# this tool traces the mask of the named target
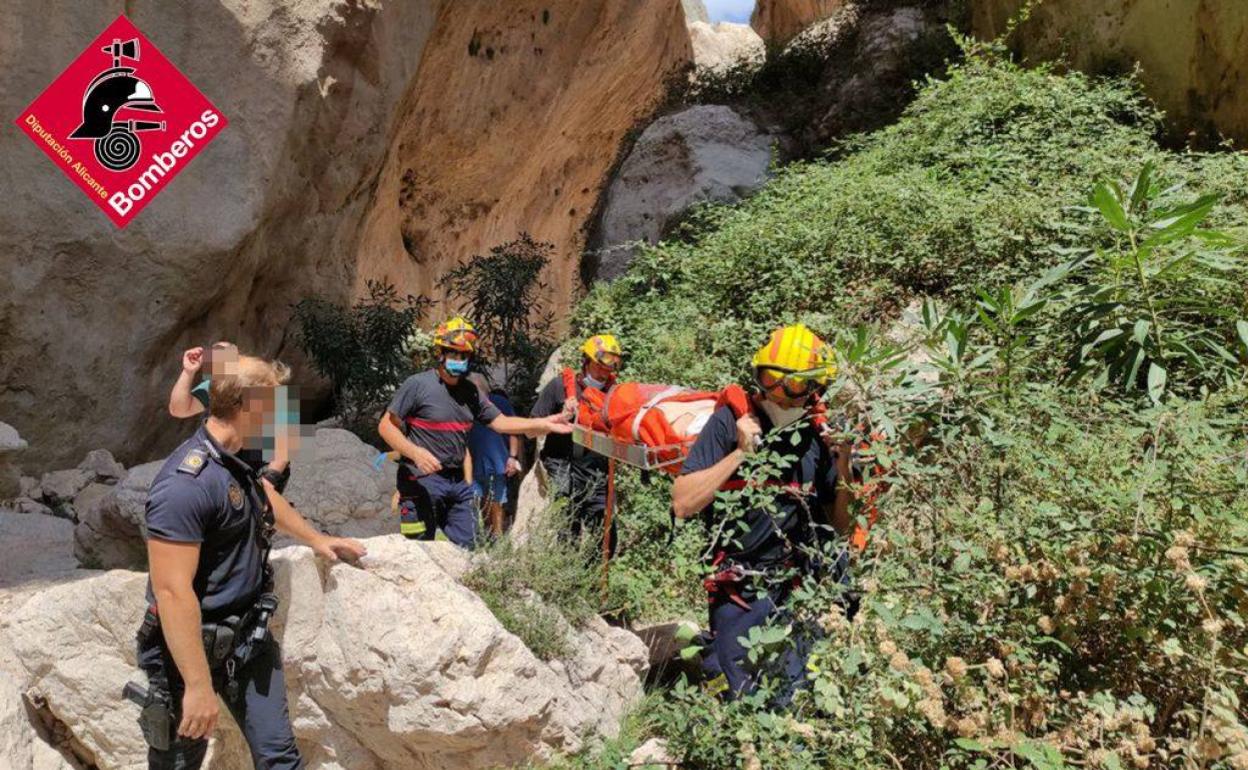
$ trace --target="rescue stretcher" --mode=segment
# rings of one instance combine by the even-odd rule
[[[662,471],[677,476],[687,454],[711,415],[721,406],[729,406],[738,417],[751,411],[746,391],[737,386],[730,386],[719,392],[700,391],[674,386],[619,383],[606,394],[587,388],[578,402],[571,436],[574,443],[608,459],[606,500],[604,517],[602,590],[605,598],[610,558],[610,536],[615,504],[615,470],[619,462],[647,471]],[[885,469],[871,461],[873,472],[855,493],[866,515],[865,526],[856,523],[850,536],[851,545],[858,551],[865,549],[870,527],[878,517],[877,501],[885,486]],[[873,445],[883,442],[885,437],[881,432],[867,431],[854,444],[855,456],[871,454]],[[811,417],[818,423],[828,421],[822,404]],[[854,432],[861,432],[864,426],[857,426]]]
[[[716,409],[727,404],[739,415],[749,408],[746,393],[735,385],[718,392],[701,391],[675,386],[620,382],[607,393],[586,388],[577,403],[571,438],[575,444],[608,459],[606,499],[604,507],[602,589],[605,600],[610,560],[610,538],[615,506],[615,479],[617,463],[623,463],[645,471],[661,471],[677,476],[690,449]]]

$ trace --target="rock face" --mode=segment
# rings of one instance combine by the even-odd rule
[[[144,512],[148,489],[165,461],[161,460],[148,463],[132,468],[121,483],[95,501],[93,505],[79,510],[74,530],[74,554],[83,566],[95,569],[130,568],[142,568],[146,566],[146,551],[144,543]]]
[[[348,431],[337,429],[320,429],[300,449],[291,464],[291,478],[284,494],[315,527],[331,534],[364,537],[397,532],[397,523],[390,514],[390,498],[394,490],[394,465],[389,463],[378,469],[372,465],[377,452]],[[145,568],[144,513],[148,491],[164,460],[134,467],[117,487],[100,496],[89,505],[76,506],[78,519],[74,535],[75,553],[83,566],[98,569]]]
[[[1248,57],[1243,55],[1248,45],[1248,5],[1238,0],[1197,0],[1193,2],[1092,0],[1056,0],[1039,5],[1010,41],[1016,52],[1030,61],[1061,58],[1081,70],[1096,72],[1129,72],[1138,60],[1144,89],[1167,113],[1173,133],[1181,140],[1192,134],[1199,145],[1216,145],[1220,135],[1231,137],[1242,147],[1248,140]],[[973,30],[988,40],[1000,34],[1022,3],[1018,0],[976,0],[971,2]]]
[[[695,20],[688,25],[693,52],[694,63],[699,71],[723,72],[742,62],[761,62],[765,55],[765,46],[761,37],[748,25],[723,22],[712,24]]]
[[[75,770],[68,760],[50,745],[48,738],[41,735],[32,718],[31,710],[24,699],[15,680],[0,670],[0,755],[12,770]]]
[[[55,7],[36,0],[13,0],[5,9],[6,24],[0,25],[1,113],[16,116],[122,10],[228,117],[229,127],[123,231],[118,232],[18,131],[0,132],[0,184],[22,192],[0,210],[0,265],[7,280],[0,282],[0,409],[33,443],[22,463],[35,468],[68,467],[90,448],[104,446],[129,464],[171,447],[184,428],[163,413],[181,349],[225,337],[262,354],[282,354],[290,303],[314,291],[345,298],[355,284],[354,236],[391,129],[393,111],[416,70],[436,9],[434,0],[386,3],[331,0],[221,0],[172,5],[101,3]]]
[[[794,38],[804,29],[814,23],[829,17],[846,5],[846,0],[757,0],[750,22],[754,29],[768,45],[782,46]]]
[[[914,81],[928,73],[938,71],[954,50],[946,28],[947,20],[941,12],[917,4],[887,9],[867,9],[857,15],[856,22],[837,32],[836,47],[844,53],[831,59],[824,74],[817,99],[819,106],[805,141],[816,146],[826,146],[833,140],[851,133],[875,129],[895,119],[909,102],[914,92]]]
[[[658,119],[642,133],[608,189],[598,236],[599,261],[595,277],[609,280],[622,274],[635,254],[635,241],[657,242],[674,222],[694,205],[705,201],[736,202],[765,183],[771,158],[771,138],[750,121],[724,105],[698,105]]]
[[[681,0],[686,22],[690,24],[696,22],[709,23],[710,20],[708,11],[703,0]]]
[[[1140,78],[1147,92],[1169,115],[1171,130],[1179,140],[1193,133],[1198,144],[1216,144],[1220,135],[1233,138],[1242,149],[1248,139],[1248,5],[1240,0],[1195,0],[1178,4],[1164,0],[1139,0],[1127,4],[1118,0],[1051,0],[1036,7],[1029,19],[1009,41],[1019,55],[1033,61],[1060,57],[1077,68],[1093,72],[1129,72],[1137,61],[1141,67]],[[971,4],[973,29],[980,38],[996,38],[1019,9],[1021,0],[974,0]]]
[[[447,4],[438,17],[415,81],[398,113],[396,131],[373,193],[359,252],[360,276],[388,276],[409,291],[432,293],[438,276],[451,266],[526,232],[556,247],[546,279],[549,305],[559,317],[568,309],[578,282],[577,264],[585,242],[584,232],[623,137],[657,102],[667,76],[690,62],[691,50],[680,0],[513,0],[506,3]]]
[[[65,467],[88,448],[103,446],[129,465],[173,445],[182,428],[161,416],[181,349],[224,338],[259,354],[280,356],[297,367],[295,381],[310,386],[288,329],[290,303],[312,294],[345,301],[372,279],[389,279],[404,293],[431,293],[444,269],[526,231],[556,246],[547,297],[558,314],[570,306],[586,224],[624,136],[659,96],[668,71],[686,65],[691,55],[681,0],[518,0],[511,2],[304,0],[213,0],[170,7],[116,2],[54,7],[37,0],[13,0],[0,31],[0,112],[15,116],[122,10],[224,112],[230,127],[126,229],[118,233],[17,131],[0,133],[0,185],[22,192],[0,211],[0,259],[7,279],[0,287],[0,411],[34,443],[22,464],[32,468]]]
[[[364,568],[319,563],[306,548],[289,548],[275,553],[278,591],[283,601],[275,633],[282,642],[293,726],[310,769],[353,768],[376,770],[411,768],[480,769],[514,765],[579,748],[590,735],[614,735],[625,710],[640,697],[646,650],[632,634],[600,623],[570,632],[574,654],[566,660],[544,664],[498,622],[481,601],[457,581],[469,558],[449,543],[415,544],[393,535],[371,540]],[[135,723],[137,710],[116,700],[122,684],[135,677],[132,638],[142,612],[143,574],[115,570],[31,595],[0,618],[0,648],[13,651],[0,659],[17,688],[46,705],[47,711],[70,728],[78,755],[105,770],[144,766],[145,748]],[[241,739],[231,727],[221,730],[208,767],[221,770],[237,768]]]

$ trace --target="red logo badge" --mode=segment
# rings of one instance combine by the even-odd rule
[[[126,226],[227,124],[226,118],[124,16],[120,16],[17,118],[16,123],[120,228]]]

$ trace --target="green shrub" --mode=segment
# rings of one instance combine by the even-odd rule
[[[564,530],[562,507],[556,506],[537,514],[526,530],[524,541],[518,544],[511,536],[505,536],[478,554],[477,562],[464,579],[465,585],[477,593],[504,627],[517,636],[543,661],[567,656],[571,651],[567,637],[568,624],[579,625],[595,614],[600,598],[600,563],[596,543],[592,538],[572,543],[559,536]]]
[[[898,124],[855,141],[838,160],[795,165],[738,207],[703,210],[689,220],[679,239],[645,250],[624,278],[594,289],[575,311],[573,336],[599,327],[616,330],[628,352],[628,378],[711,387],[744,379],[748,357],[775,325],[802,320],[836,341],[841,371],[829,401],[893,437],[881,456],[890,486],[879,502],[884,515],[852,571],[862,607],[851,623],[839,608],[840,587],[809,578],[795,594],[792,621],[746,640],[761,663],[800,632],[817,638],[804,689],[787,711],[770,709],[771,681],[755,696],[726,704],[684,679],[652,703],[650,731],[665,736],[689,768],[1248,768],[1248,511],[1248,378],[1248,273],[1241,258],[1248,215],[1248,155],[1172,153],[1157,146],[1158,116],[1130,80],[1101,80],[973,56],[942,81],[928,82]],[[697,555],[705,535],[691,525],[666,546],[667,482],[645,486],[623,474],[620,523],[629,527],[612,573],[612,602],[629,615],[662,621],[698,608]],[[1109,329],[1135,329],[1151,305],[1169,330],[1124,355],[1146,354],[1135,377],[1113,350],[1081,347]],[[1146,167],[1156,180],[1140,200],[1113,185]],[[1191,218],[1142,261],[1139,245],[1187,211]],[[1166,366],[1166,385],[1148,392],[1148,357]],[[898,324],[901,309],[921,299],[920,317]],[[1111,313],[1092,313],[1088,297],[1109,298]],[[1190,261],[1168,273],[1161,266],[1182,255]],[[1135,387],[1099,388],[1102,379]]]
[[[376,440],[376,424],[380,412],[400,382],[416,369],[417,362],[413,357],[424,353],[425,347],[418,344],[417,324],[431,304],[427,298],[410,295],[401,298],[394,286],[383,282],[368,281],[368,295],[347,308],[319,297],[305,298],[294,306],[297,340],[317,371],[329,380],[333,389],[335,413],[346,427],[370,442]]]
[[[440,282],[449,298],[460,303],[462,312],[472,320],[480,336],[480,349],[474,362],[479,368],[494,363],[502,364],[504,372],[504,386],[521,412],[529,408],[541,374],[555,343],[551,332],[554,315],[540,302],[545,287],[541,279],[554,248],[553,244],[534,241],[527,233],[522,233],[519,238],[492,248],[488,254],[476,256],[445,274]]]

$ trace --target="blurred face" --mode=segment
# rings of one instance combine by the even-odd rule
[[[278,395],[277,391],[286,389],[277,387],[252,387],[245,390],[236,424],[248,448],[259,448],[262,438],[275,434]]]
[[[208,350],[208,367],[210,376],[233,376],[238,374],[239,353],[237,347],[227,342],[217,342]]]

